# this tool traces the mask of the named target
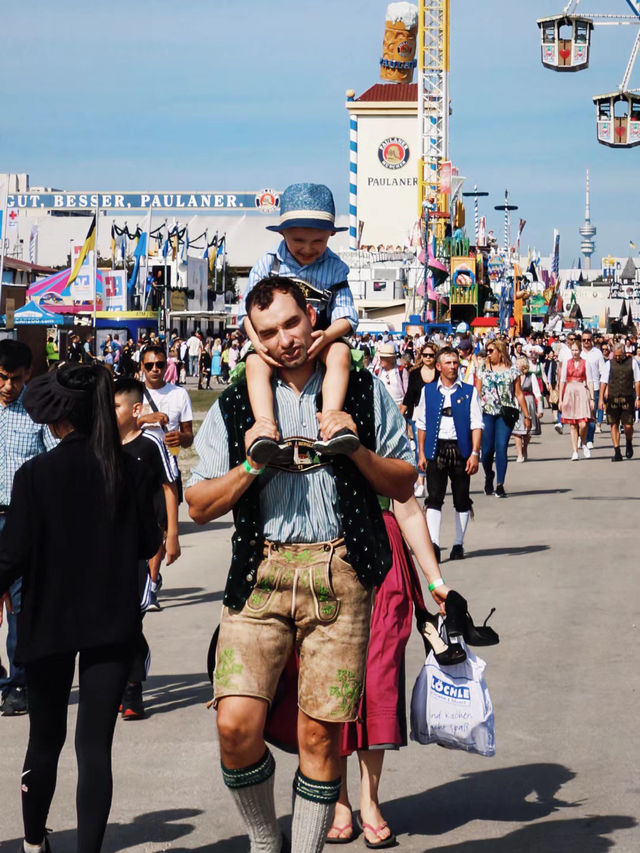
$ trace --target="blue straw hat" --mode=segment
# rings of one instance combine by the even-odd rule
[[[279,232],[289,228],[302,227],[333,231],[347,231],[348,227],[335,227],[335,206],[333,196],[330,189],[326,185],[307,183],[299,183],[288,186],[284,191],[280,200],[280,225],[267,226],[267,230]]]

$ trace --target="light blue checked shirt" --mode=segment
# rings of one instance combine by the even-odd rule
[[[47,426],[35,423],[27,413],[22,403],[24,388],[17,400],[5,406],[0,405],[0,505],[9,505],[14,478],[17,471],[26,461],[39,454],[56,446],[58,442],[51,434]]]
[[[298,277],[316,288],[325,290],[348,279],[349,267],[333,252],[327,248],[320,258],[308,265],[301,266],[289,251],[284,240],[282,240],[275,254],[280,260],[279,275]],[[342,318],[347,319],[355,332],[358,324],[358,315],[354,303],[353,296],[349,288],[344,288],[333,295],[327,311],[331,323]],[[241,326],[246,315],[246,296],[257,283],[270,274],[274,258],[274,253],[266,253],[256,263],[250,272],[248,285],[243,297],[238,317],[238,325]]]
[[[331,470],[328,466],[302,473],[268,470],[260,476],[267,480],[259,495],[265,537],[274,541],[311,543],[326,541],[339,537],[342,533],[337,510],[337,492]],[[273,380],[276,419],[281,434],[284,438],[298,436],[316,439],[318,434],[316,397],[321,388],[323,372],[319,367],[309,380],[299,396],[279,378]],[[189,487],[202,480],[221,477],[229,471],[228,438],[226,428],[217,400],[210,410],[195,438],[195,448],[201,458],[192,472]],[[380,381],[373,377],[376,442],[376,453],[383,457],[401,458],[413,466],[414,458],[405,431],[405,423],[395,403]]]

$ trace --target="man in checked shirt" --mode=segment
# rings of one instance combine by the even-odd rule
[[[29,347],[23,343],[9,339],[0,341],[0,533],[3,529],[9,507],[14,476],[23,463],[34,456],[54,447],[57,443],[46,426],[34,423],[22,405],[22,398],[25,386],[30,376],[32,356]],[[3,717],[24,714],[28,711],[24,670],[14,665],[13,658],[17,640],[17,615],[20,609],[22,584],[19,578],[11,587],[9,593],[0,599],[0,626],[3,620],[3,613],[6,608],[8,625],[7,648],[9,675],[0,665],[0,688],[2,692],[2,703],[0,707]]]

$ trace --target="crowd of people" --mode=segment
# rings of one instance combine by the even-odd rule
[[[465,657],[461,642],[498,643],[496,632],[473,624],[464,596],[446,585],[440,570],[442,510],[449,486],[456,516],[449,560],[465,559],[464,540],[472,513],[471,478],[483,467],[485,496],[507,497],[508,446],[513,436],[518,462],[526,463],[547,408],[558,432],[571,431],[571,460],[589,457],[605,411],[617,462],[633,454],[633,427],[640,405],[640,368],[635,340],[590,332],[533,333],[521,338],[472,334],[463,323],[451,334],[359,335],[346,264],[326,246],[335,229],[333,197],[323,185],[296,184],[281,195],[280,247],[259,260],[252,270],[239,319],[243,330],[215,340],[194,331],[190,338],[121,343],[115,333],[95,352],[90,341],[72,340],[64,363],[49,346],[50,371],[31,379],[31,350],[20,341],[0,340],[0,616],[7,612],[7,670],[0,668],[3,715],[30,714],[30,732],[21,785],[26,853],[50,851],[46,822],[55,787],[75,663],[79,656],[79,699],[76,731],[78,852],[100,853],[112,796],[111,750],[116,720],[144,719],[142,689],[150,655],[141,624],[144,613],[160,609],[161,565],[179,559],[178,508],[184,496],[192,520],[201,525],[232,512],[235,531],[219,629],[211,645],[213,694],[224,783],[245,824],[253,853],[319,853],[326,844],[348,844],[358,834],[345,782],[348,756],[357,751],[361,786],[359,822],[367,848],[390,848],[396,837],[382,815],[378,792],[385,751],[407,745],[403,660],[415,610],[425,643],[444,666]],[[275,759],[266,741],[274,728],[297,754],[291,839],[286,838],[276,817],[274,794]],[[210,389],[212,376],[225,385],[195,436],[186,376]],[[184,488],[176,456],[194,443],[198,459]],[[422,571],[436,612],[424,606],[416,566]],[[295,685],[291,693],[281,689],[285,676]]]

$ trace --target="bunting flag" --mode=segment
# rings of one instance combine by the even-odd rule
[[[129,290],[133,289],[137,283],[141,259],[147,257],[147,252],[148,236],[147,232],[142,232],[139,237],[134,253],[134,267],[130,278],[127,285]]]
[[[224,256],[226,248],[226,235],[223,235],[218,244],[216,252],[216,269],[222,269],[224,262]]]
[[[112,266],[115,262],[116,252],[116,239],[115,224],[112,224],[110,234],[110,246],[111,250]]]
[[[217,231],[210,245],[214,250],[209,256],[209,272],[213,272],[217,254],[218,236]]]
[[[182,243],[181,258],[181,263],[187,263],[188,257],[189,241],[188,228],[185,227],[183,234],[184,234],[184,239]]]
[[[172,261],[175,261],[177,259],[178,251],[178,237],[177,226],[173,233],[172,242]]]
[[[85,260],[90,251],[95,251],[96,235],[96,216],[95,213],[82,248],[74,265],[68,280],[68,285],[72,284],[76,279]]]
[[[209,256],[209,250],[208,233],[209,232],[205,231],[205,246],[203,255],[203,259],[207,260],[208,262]]]
[[[632,250],[636,250],[637,249],[636,244],[632,241],[630,239],[629,244],[629,245]]]

